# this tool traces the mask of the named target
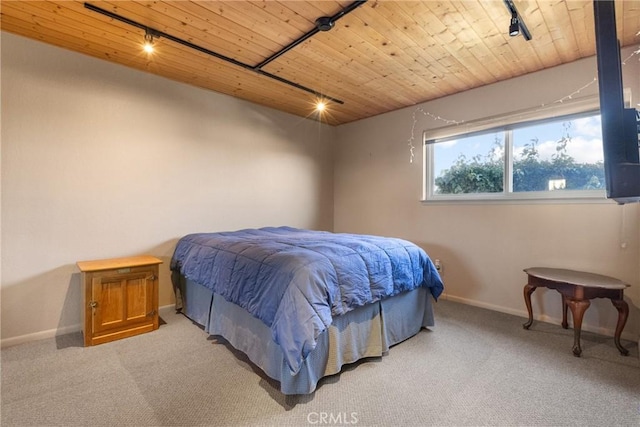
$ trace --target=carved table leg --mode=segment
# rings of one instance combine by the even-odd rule
[[[582,351],[581,349],[580,342],[581,326],[584,313],[590,305],[590,300],[575,300],[568,298],[566,300],[572,312],[573,317],[574,337],[573,355],[577,357],[580,357]]]
[[[611,300],[618,312],[618,319],[616,329],[615,328],[614,341],[615,345],[623,356],[627,356],[629,354],[628,350],[621,345],[620,340],[621,333],[626,323],[628,316],[629,309],[628,308],[628,304],[623,300]]]
[[[567,314],[568,305],[567,304],[566,297],[563,293],[562,296],[562,324],[561,324],[564,329],[568,329]]]
[[[523,329],[529,329],[533,322],[532,308],[531,301],[531,294],[535,291],[536,287],[526,283],[523,290],[525,303],[527,308],[529,317],[527,322],[523,324]]]

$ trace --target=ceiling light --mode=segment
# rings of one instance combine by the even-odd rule
[[[510,23],[509,30],[509,35],[513,37],[520,35],[519,20],[515,12],[512,16]]]
[[[316,111],[319,112],[323,112],[326,108],[326,103],[323,101],[318,101],[316,104]]]
[[[154,51],[154,37],[152,32],[146,30],[144,38],[145,42],[143,46],[144,51],[150,54]]]
[[[533,38],[527,27],[522,16],[518,12],[514,3],[513,0],[503,0],[503,1],[511,16],[509,28],[509,34],[512,38],[521,34],[522,34],[526,41],[529,41]]]

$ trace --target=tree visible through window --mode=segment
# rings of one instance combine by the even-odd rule
[[[454,163],[449,167],[442,170],[435,180],[437,194],[490,193],[502,192],[504,188],[504,140],[500,133],[482,135],[465,137],[459,140],[455,140],[455,145],[462,149]],[[434,147],[436,151],[435,159],[444,157],[447,146],[436,144]],[[486,154],[479,154],[478,150],[487,149]],[[466,152],[475,153],[467,158]]]
[[[579,119],[548,123],[514,130],[513,192],[568,190],[592,190],[605,188],[600,115]],[[539,134],[556,135],[560,132],[557,138],[541,142]],[[546,155],[540,152],[540,144],[546,144]],[[524,142],[521,146],[520,141]]]
[[[575,116],[491,130],[481,134],[464,135],[440,141],[433,141],[432,195],[518,193],[581,190],[600,190],[605,188],[600,114],[593,114],[586,116]],[[505,153],[511,153],[508,159]]]

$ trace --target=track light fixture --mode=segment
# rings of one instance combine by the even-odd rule
[[[144,37],[145,42],[143,46],[143,48],[148,54],[153,53],[154,49],[154,35],[152,31],[148,30],[146,30]]]
[[[511,16],[509,28],[509,34],[512,38],[521,34],[522,34],[526,41],[530,41],[532,37],[522,17],[518,12],[514,3],[513,0],[503,0],[503,1]]]
[[[326,102],[322,100],[318,100],[315,108],[318,113],[322,113],[326,108]]]
[[[511,19],[509,29],[509,35],[512,37],[516,36],[520,34],[519,24],[519,20],[517,14],[513,13]]]

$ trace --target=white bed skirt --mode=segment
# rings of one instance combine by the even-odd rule
[[[280,382],[281,392],[285,394],[308,394],[314,391],[319,380],[325,376],[337,374],[344,365],[368,357],[379,357],[388,352],[390,347],[418,333],[422,327],[430,327],[434,325],[432,298],[427,289],[421,288],[359,308],[333,319],[332,325],[318,337],[317,346],[309,355],[296,375],[291,374],[279,346],[272,340],[269,328],[242,308],[215,294],[210,290],[192,281],[182,279],[180,285],[180,294],[182,301],[182,312],[193,321],[203,326],[209,334],[222,336],[235,348],[241,351],[268,376]]]

